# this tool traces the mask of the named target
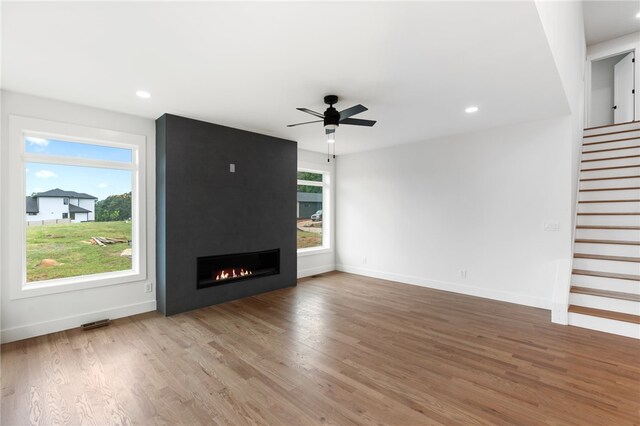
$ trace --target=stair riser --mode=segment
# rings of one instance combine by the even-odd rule
[[[640,122],[631,122],[633,123],[614,125],[605,127],[601,127],[593,129],[584,130],[584,136],[587,136],[599,134],[620,131],[632,130],[636,129],[640,130]],[[590,137],[585,140],[591,139]]]
[[[570,293],[570,304],[599,309],[635,315],[640,315],[640,302],[637,302],[610,298],[583,294]]]
[[[580,175],[580,179],[587,179],[608,177],[629,176],[633,176],[640,175],[640,166],[636,167],[632,167],[620,169],[599,170],[593,171],[581,171]],[[597,168],[597,166],[591,167],[585,167],[583,162],[581,169],[586,169]]]
[[[611,278],[596,277],[580,275],[572,275],[571,285],[575,286],[591,288],[604,290],[635,294],[640,294],[640,282],[636,281],[615,279]]]
[[[640,155],[640,148],[628,148],[624,149],[620,149],[612,151],[596,152],[583,151],[582,156],[582,160],[590,160],[595,159],[616,157],[625,156],[636,155]],[[593,149],[597,146],[590,148],[594,151],[598,151],[602,149],[613,149],[608,147],[602,147],[598,149]],[[636,145],[640,145],[640,139],[639,139]]]
[[[617,226],[640,226],[640,215],[628,216],[608,216],[604,215],[592,216],[582,216],[578,215],[577,218],[577,225],[594,225]]]
[[[575,243],[574,248],[575,253],[593,254],[600,255],[620,256],[629,257],[640,257],[640,246],[609,244]]]
[[[577,269],[593,271],[618,273],[625,274],[640,275],[640,263],[632,262],[612,261],[606,260],[592,259],[574,258],[573,263],[573,267]]]
[[[640,137],[640,130],[634,130],[634,131],[597,136],[587,137],[583,138],[583,144],[587,144],[597,142],[607,141],[621,139],[633,138]],[[618,129],[613,129],[609,131],[602,132],[599,134],[606,133],[616,132],[621,131]]]
[[[621,200],[632,199],[636,200],[640,199],[640,190],[635,189],[631,190],[619,190],[601,191],[597,191],[579,192],[579,201],[602,200]]]
[[[633,338],[640,339],[640,325],[636,324],[596,317],[580,314],[570,312],[568,316],[568,323],[573,326],[595,330]]]
[[[612,212],[631,212],[640,213],[640,202],[623,202],[621,203],[580,203],[578,207],[578,212],[583,213]]]
[[[639,241],[640,241],[640,230],[619,230],[597,229],[576,229],[575,239],[587,239],[610,240]]]
[[[623,148],[632,147],[638,144],[639,139],[632,139],[628,140],[621,140],[614,142],[602,143],[590,145],[587,144],[592,141],[586,141],[582,148],[584,152],[585,151],[614,148]],[[627,139],[626,138],[619,138],[614,139]]]
[[[638,178],[616,179],[609,180],[589,181],[584,181],[580,183],[580,189],[587,189],[610,188],[633,187],[640,187],[640,177]]]
[[[581,170],[605,167],[614,167],[629,166],[633,165],[640,166],[640,158],[636,157],[630,158],[625,158],[610,160],[605,159],[596,161],[582,162]]]

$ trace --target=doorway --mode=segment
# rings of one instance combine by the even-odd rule
[[[633,121],[635,116],[635,51],[629,51],[605,58],[591,61],[591,77],[589,123],[590,127],[623,123]]]

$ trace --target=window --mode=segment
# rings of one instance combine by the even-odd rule
[[[328,211],[326,208],[329,194],[328,173],[308,170],[298,170],[297,201],[297,247],[300,252],[329,248],[328,215]]]
[[[117,132],[19,117],[10,117],[10,158],[14,159],[10,173],[19,183],[10,196],[18,207],[11,211],[9,222],[16,225],[11,227],[9,232],[22,246],[13,255],[22,268],[15,268],[14,277],[19,286],[12,290],[12,298],[26,297],[146,279],[146,238],[143,223],[146,211],[144,183],[144,137]]]

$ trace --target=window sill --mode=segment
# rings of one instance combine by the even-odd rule
[[[54,294],[72,291],[77,291],[94,288],[137,282],[146,280],[146,274],[141,273],[131,270],[121,271],[76,277],[53,279],[40,282],[35,282],[24,284],[20,289],[14,288],[10,299],[19,299]]]
[[[312,248],[298,249],[297,252],[297,256],[300,257],[315,255],[330,253],[334,251],[330,248],[322,247],[318,247],[316,248]]]

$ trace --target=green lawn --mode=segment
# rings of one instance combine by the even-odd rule
[[[127,243],[108,244],[104,247],[90,243],[90,238],[94,236],[118,239],[125,238],[131,240],[131,223],[121,222],[88,222],[83,223],[59,224],[27,227],[27,282],[40,281],[50,279],[124,270],[131,269],[132,265],[131,258],[120,256],[123,250],[130,247]],[[51,259],[58,263],[51,266],[44,266],[43,259]]]
[[[322,246],[322,234],[318,233],[303,231],[297,228],[297,249],[305,248],[316,247]]]

